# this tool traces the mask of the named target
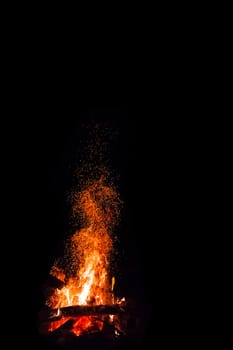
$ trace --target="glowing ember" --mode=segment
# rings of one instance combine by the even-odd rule
[[[55,289],[53,295],[49,297],[46,303],[50,308],[58,309],[56,316],[60,315],[60,308],[78,305],[102,305],[119,304],[124,300],[115,302],[113,293],[115,282],[114,276],[110,281],[108,272],[109,270],[110,254],[112,247],[111,231],[118,218],[120,203],[117,192],[114,188],[107,185],[103,176],[99,180],[94,182],[78,193],[73,192],[73,214],[82,218],[83,228],[75,232],[71,238],[72,248],[70,253],[77,264],[77,268],[72,277],[67,278],[65,272],[55,264],[50,271],[51,275],[64,282],[64,287],[60,289]],[[74,320],[72,331],[75,335],[79,336],[86,331],[99,331],[103,329],[104,316],[94,316],[64,317],[57,321],[50,322],[49,331],[53,331],[59,327],[70,319]],[[115,316],[109,315],[109,321],[113,322]]]

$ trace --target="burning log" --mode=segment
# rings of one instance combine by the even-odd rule
[[[99,305],[95,306],[77,305],[75,306],[71,306],[65,307],[58,309],[50,309],[44,310],[41,320],[41,322],[46,322],[51,321],[49,322],[57,321],[64,317],[76,317],[85,316],[102,315],[106,314],[107,315],[115,315],[125,313],[125,309],[122,306],[118,305]]]

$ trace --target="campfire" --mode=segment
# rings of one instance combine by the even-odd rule
[[[70,237],[65,268],[57,259],[50,271],[48,280],[43,287],[45,298],[45,304],[39,312],[39,333],[43,336],[66,348],[71,349],[82,340],[87,341],[101,339],[109,343],[114,344],[126,336],[132,319],[128,302],[126,297],[115,295],[116,278],[110,274],[111,255],[114,249],[113,244],[112,233],[118,219],[121,205],[118,193],[114,187],[108,184],[103,175],[97,180],[93,181],[85,186],[79,191],[72,191],[72,217],[78,218],[80,226]]]

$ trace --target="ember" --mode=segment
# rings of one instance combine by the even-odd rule
[[[75,262],[76,270],[71,265],[72,277],[67,276],[65,271],[55,263],[50,270],[50,274],[53,279],[54,287],[50,285],[46,287],[47,295],[46,304],[40,314],[40,333],[47,336],[63,331],[63,337],[65,332],[77,337],[86,334],[91,334],[108,330],[115,337],[125,333],[125,320],[127,319],[125,309],[126,303],[124,298],[119,299],[114,295],[115,277],[110,277],[109,272],[110,256],[113,246],[111,235],[112,230],[117,221],[121,204],[117,191],[112,187],[108,185],[103,175],[100,178],[87,186],[79,192],[72,192],[73,210],[73,215],[81,217],[83,227],[72,235],[70,249],[71,260]]]
[[[137,284],[140,279],[140,273],[136,266],[133,253],[133,261],[125,263],[122,258],[120,272],[113,265],[121,255],[120,249],[116,246],[118,238],[117,229],[122,202],[110,171],[113,167],[106,160],[105,148],[108,144],[108,137],[112,137],[114,133],[104,130],[102,123],[100,129],[95,126],[88,128],[85,139],[87,143],[86,148],[80,147],[80,153],[77,168],[75,159],[75,174],[78,180],[71,189],[68,197],[70,210],[69,217],[68,238],[64,243],[64,252],[56,258],[48,274],[48,278],[42,287],[45,298],[44,304],[39,312],[38,323],[39,333],[43,338],[67,349],[105,349],[123,343],[139,343],[144,336],[147,314],[145,304],[141,302],[140,290],[137,290]],[[118,234],[123,236],[125,230],[121,230]],[[127,278],[122,280],[122,271]],[[126,259],[131,260],[128,254]],[[138,299],[134,296],[138,293]]]

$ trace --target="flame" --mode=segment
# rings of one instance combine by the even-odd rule
[[[73,193],[73,212],[74,216],[81,215],[84,226],[82,229],[76,231],[71,238],[72,247],[71,254],[77,263],[77,268],[74,274],[71,278],[67,279],[65,273],[55,265],[51,269],[50,273],[62,281],[66,282],[64,287],[60,289],[56,289],[53,294],[46,302],[49,307],[54,308],[60,308],[73,305],[92,305],[109,304],[114,303],[113,291],[115,283],[115,277],[110,282],[108,271],[109,271],[110,255],[113,244],[111,237],[111,233],[113,226],[116,222],[119,212],[119,206],[120,202],[116,190],[105,183],[105,179],[102,177],[78,193]],[[102,330],[103,324],[101,318],[97,319],[93,316],[75,317],[72,332],[78,336],[88,330]],[[49,331],[52,331],[60,326],[72,317],[63,317],[60,321],[50,322]]]

